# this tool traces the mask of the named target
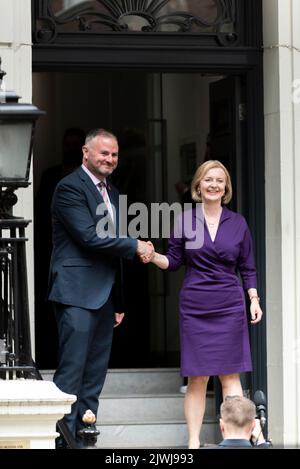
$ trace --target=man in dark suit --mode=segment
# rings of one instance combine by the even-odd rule
[[[83,148],[83,157],[82,166],[61,180],[57,186],[52,200],[53,249],[50,266],[49,289],[49,298],[53,303],[58,327],[59,343],[59,363],[53,380],[61,391],[77,395],[77,401],[73,404],[71,414],[64,416],[64,422],[75,438],[83,426],[82,417],[88,408],[97,416],[98,398],[103,386],[106,375],[111,346],[113,327],[122,323],[124,312],[115,304],[112,292],[120,258],[133,259],[136,254],[141,255],[151,252],[151,247],[145,242],[118,235],[119,223],[118,191],[106,180],[118,165],[118,142],[113,134],[103,129],[95,129],[88,133]],[[98,229],[105,216],[112,229],[110,234]]]
[[[259,419],[256,419],[256,408],[253,402],[245,397],[241,396],[226,396],[220,408],[220,412],[221,416],[220,421],[220,428],[224,439],[219,443],[218,448],[260,448],[268,448],[269,446],[264,437]]]

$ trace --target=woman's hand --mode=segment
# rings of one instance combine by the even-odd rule
[[[251,301],[250,307],[251,319],[251,324],[255,324],[261,321],[263,313],[260,307],[260,306],[259,302],[257,298],[253,298]]]

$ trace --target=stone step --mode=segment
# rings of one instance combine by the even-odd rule
[[[102,392],[102,395],[120,395],[149,394],[170,394],[179,392],[182,381],[178,368],[173,368],[161,369],[156,368],[154,369],[112,369],[108,372]]]
[[[184,420],[183,401],[183,395],[163,395],[157,394],[155,395],[111,396],[101,396],[99,400],[99,406],[97,420],[103,424],[110,423],[116,423],[120,421],[132,422],[141,421],[145,422],[169,419],[180,420]]]
[[[102,423],[116,423],[121,420],[129,422],[143,421],[148,422],[159,420],[184,420],[184,394],[151,394],[124,396],[100,396],[97,420]],[[205,417],[215,418],[215,401],[213,393],[209,393],[207,397]]]
[[[126,422],[115,425],[104,425],[102,424],[97,427],[100,432],[97,443],[97,448],[117,449],[132,448],[187,448],[187,428],[185,422],[179,421],[173,421],[171,422],[165,421],[146,423],[142,421],[133,424]],[[215,419],[207,420],[203,423],[201,434],[201,444],[213,444],[220,439],[218,433],[218,425]]]
[[[99,406],[97,420],[100,433],[97,444],[97,448],[187,448],[187,429],[184,417],[184,394],[178,393],[182,383],[178,368],[171,369],[109,369],[104,387],[99,400]],[[207,391],[207,406],[202,428],[201,439],[201,444],[213,444],[220,440],[219,428],[215,413],[215,401],[213,392]],[[48,380],[53,380],[53,371],[42,371],[43,379]]]
[[[170,394],[178,392],[182,383],[178,368],[155,368],[153,369],[109,369],[107,375],[104,386],[102,391],[102,395],[123,395],[127,394],[131,395],[138,394],[150,394],[154,393],[161,394]],[[53,380],[53,370],[44,370],[40,372],[45,380]]]

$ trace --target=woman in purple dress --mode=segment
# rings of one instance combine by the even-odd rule
[[[219,376],[222,387],[223,398],[228,395],[243,395],[239,373],[252,371],[245,298],[243,289],[247,291],[250,301],[251,325],[261,321],[262,313],[256,288],[256,272],[253,258],[251,236],[246,222],[243,216],[226,208],[232,197],[232,189],[230,175],[222,163],[211,160],[205,162],[198,168],[192,181],[191,190],[193,199],[200,204],[192,210],[191,220],[196,217],[199,209],[202,215],[202,221],[199,225],[203,232],[203,242],[201,246],[188,248],[184,229],[182,236],[178,237],[173,233],[169,241],[168,251],[166,255],[155,253],[150,261],[162,269],[174,271],[184,264],[187,268],[180,294],[180,331],[181,353],[181,374],[188,377],[188,386],[185,399],[185,413],[189,435],[189,448],[199,448],[200,442],[199,437],[205,410],[207,384],[210,376]]]

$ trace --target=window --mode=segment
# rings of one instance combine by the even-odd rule
[[[226,32],[233,31],[233,25],[235,18],[235,0],[113,0],[48,0],[48,6],[56,23],[66,32],[74,32],[80,30],[94,32],[117,31],[156,32],[210,32],[218,30],[226,25]]]

